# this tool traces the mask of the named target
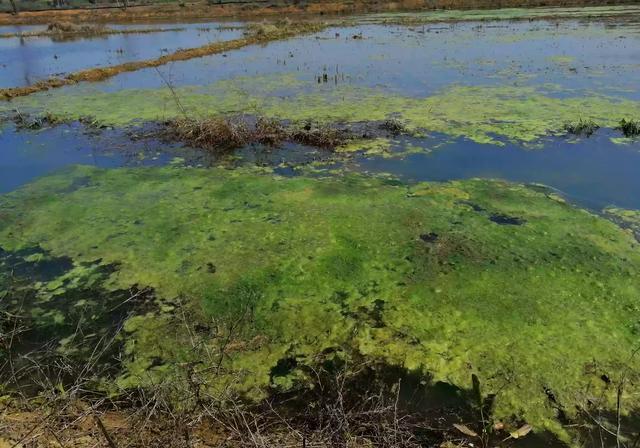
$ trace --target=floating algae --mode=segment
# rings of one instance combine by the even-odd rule
[[[640,360],[630,356],[637,343],[640,252],[633,236],[608,221],[549,196],[546,190],[484,179],[408,186],[389,179],[351,175],[329,178],[284,178],[254,170],[194,169],[173,167],[105,170],[80,166],[37,181],[0,198],[0,246],[11,253],[39,245],[53,257],[68,257],[76,266],[98,260],[101,265],[118,267],[104,283],[106,289],[121,290],[134,285],[156,289],[158,310],[130,318],[126,323],[124,371],[115,383],[120,387],[169,385],[173,399],[179,402],[192,376],[185,366],[201,365],[198,387],[205,393],[218,394],[224,389],[257,400],[272,391],[300,387],[311,381],[309,369],[330,357],[347,359],[355,353],[394,364],[468,389],[473,373],[480,378],[485,394],[496,394],[494,418],[519,418],[567,437],[557,417],[559,408],[570,419],[594,397],[604,397],[598,405],[615,409],[615,388],[607,387],[602,375],[616,382],[625,371],[629,381],[623,390],[624,413],[638,406],[637,374]],[[295,359],[284,373],[274,367]],[[227,328],[223,322],[239,322]]]
[[[86,87],[60,91],[52,94],[38,94],[1,105],[6,109],[17,107],[21,110],[51,113],[68,118],[93,117],[97,122],[120,126],[143,121],[160,120],[180,116],[182,107],[191,115],[198,116],[247,113],[285,120],[356,123],[399,118],[409,131],[437,132],[454,137],[465,137],[478,143],[503,144],[503,140],[527,144],[550,134],[561,134],[566,121],[582,119],[592,121],[603,127],[615,128],[622,119],[640,116],[640,102],[616,97],[568,91],[556,86],[543,85],[538,87],[510,86],[450,86],[431,96],[420,98],[407,97],[373,88],[341,85],[328,89],[304,82],[292,75],[278,76],[261,76],[220,81],[206,86],[176,88],[173,93],[167,89],[127,89],[106,93]],[[175,102],[176,95],[180,100],[180,108]]]
[[[613,207],[609,207],[604,210],[604,214],[622,227],[628,230],[634,234],[636,239],[640,242],[640,210],[630,210]]]

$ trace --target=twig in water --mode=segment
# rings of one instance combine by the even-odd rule
[[[177,95],[172,85],[169,81],[161,72],[158,67],[154,67],[155,71],[157,72],[159,76],[169,89],[173,97],[176,104],[186,119],[187,115],[186,112]]]

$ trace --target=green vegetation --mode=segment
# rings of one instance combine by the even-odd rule
[[[0,247],[14,255],[39,245],[49,257],[68,257],[77,266],[116,266],[100,286],[107,291],[123,291],[133,286],[155,288],[156,304],[126,321],[124,370],[114,382],[102,385],[107,390],[141,387],[163,388],[178,406],[187,406],[199,396],[234,394],[257,400],[275,391],[293,390],[314,382],[313,366],[362,357],[405,368],[470,390],[472,374],[477,375],[486,395],[496,394],[492,417],[519,425],[519,419],[569,438],[558,419],[559,408],[567,418],[575,418],[581,409],[616,408],[616,384],[627,378],[621,394],[623,414],[640,405],[637,387],[640,359],[631,355],[638,342],[640,252],[633,236],[609,221],[566,204],[543,189],[484,180],[406,186],[389,179],[346,174],[331,178],[284,178],[255,170],[194,169],[173,167],[105,170],[78,166],[0,197]],[[63,302],[65,287],[77,281],[69,274],[63,279],[56,275],[56,300]],[[197,387],[197,396],[183,392]]]
[[[619,124],[618,129],[622,131],[625,137],[629,138],[630,137],[635,137],[640,135],[640,121],[634,120],[632,119],[628,120],[623,118]]]
[[[640,210],[629,210],[613,207],[609,207],[604,210],[605,215],[624,228],[628,230],[635,235],[635,237],[640,243]]]
[[[17,107],[22,111],[48,112],[70,118],[93,116],[99,122],[114,125],[126,125],[134,122],[167,119],[181,116],[182,112],[175,100],[176,95],[189,116],[228,115],[247,113],[283,120],[312,121],[321,123],[383,121],[398,117],[400,124],[409,131],[439,132],[454,137],[464,137],[480,143],[501,144],[502,139],[523,143],[531,143],[546,135],[565,132],[564,125],[568,117],[580,116],[584,123],[596,123],[605,127],[616,127],[622,118],[640,115],[640,102],[598,95],[569,96],[557,97],[557,93],[570,94],[555,86],[529,87],[501,86],[452,86],[426,98],[404,97],[381,90],[347,85],[324,88],[313,83],[303,81],[291,75],[238,78],[216,82],[208,86],[175,88],[173,93],[168,89],[123,89],[116,92],[101,92],[89,86],[78,86],[49,93],[37,94],[0,104],[7,111]]]
[[[567,133],[577,135],[584,135],[588,137],[592,135],[600,126],[592,120],[585,120],[581,118],[575,122],[569,122],[565,123],[564,128]]]

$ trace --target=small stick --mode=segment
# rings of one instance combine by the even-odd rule
[[[93,414],[99,428],[106,440],[110,448],[117,448],[116,444],[109,434],[100,418],[99,417],[94,411]]]

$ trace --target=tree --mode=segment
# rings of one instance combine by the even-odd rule
[[[14,15],[18,13],[16,2],[16,0],[10,0],[11,5],[12,9],[12,14],[14,14]]]

